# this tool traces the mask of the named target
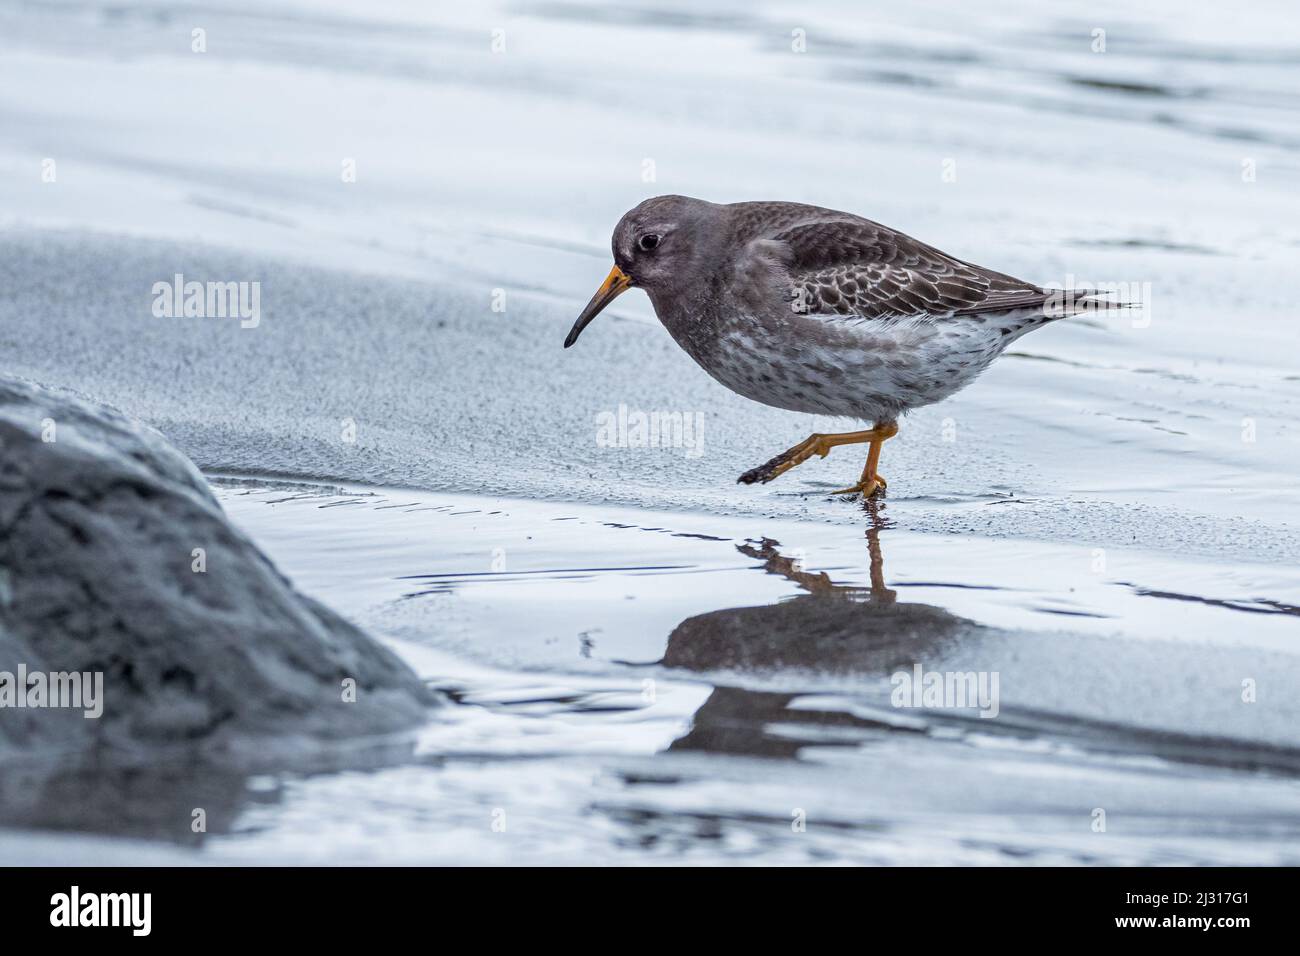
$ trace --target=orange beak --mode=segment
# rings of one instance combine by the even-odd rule
[[[598,290],[580,314],[564,342],[564,348],[568,348],[574,344],[587,325],[618,296],[631,287],[632,279],[615,264]]]

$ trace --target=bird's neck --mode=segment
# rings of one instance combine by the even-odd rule
[[[706,287],[698,289],[675,290],[672,294],[648,292],[657,316],[677,344],[698,362],[704,361],[714,346],[717,336],[717,316],[709,304],[715,300]]]

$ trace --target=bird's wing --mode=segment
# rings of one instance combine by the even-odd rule
[[[756,243],[753,252],[777,261],[793,309],[801,313],[879,318],[890,316],[956,316],[1043,306],[1052,294],[1029,282],[961,261],[906,235],[868,220],[827,218],[796,223]]]

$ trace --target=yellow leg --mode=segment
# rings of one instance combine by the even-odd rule
[[[877,471],[878,464],[883,442],[897,434],[898,428],[896,424],[888,423],[876,427],[877,436],[870,440],[870,448],[867,461],[859,481],[856,485],[832,492],[834,494],[849,494],[860,493],[865,497],[870,497],[887,487],[887,482]]]
[[[865,481],[869,472],[874,476],[875,463],[878,459],[880,444],[897,433],[897,427],[894,423],[878,424],[875,428],[856,432],[829,434],[816,433],[797,445],[783,452],[766,463],[741,475],[737,482],[748,484],[757,483],[767,483],[816,454],[824,458],[832,448],[839,445],[859,443],[871,443],[872,450],[869,455],[867,470],[863,476]],[[883,480],[875,476],[879,486],[883,488]],[[857,488],[845,491],[862,490]]]

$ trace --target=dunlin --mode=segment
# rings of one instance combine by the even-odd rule
[[[853,417],[872,423],[869,429],[835,434],[818,433],[739,477],[740,483],[768,482],[816,454],[825,457],[834,446],[868,443],[868,460],[858,483],[834,493],[873,495],[886,486],[877,469],[882,443],[898,433],[898,418],[909,410],[945,399],[975,379],[1012,341],[1047,322],[1093,308],[1112,307],[1086,291],[1052,290],[956,258],[907,235],[851,213],[790,202],[713,203],[682,196],[663,196],[646,200],[623,216],[612,234],[613,269],[576,321],[564,344],[569,348],[595,316],[627,288],[644,288],[659,318],[676,342],[712,377],[740,395],[771,406],[801,412]]]

